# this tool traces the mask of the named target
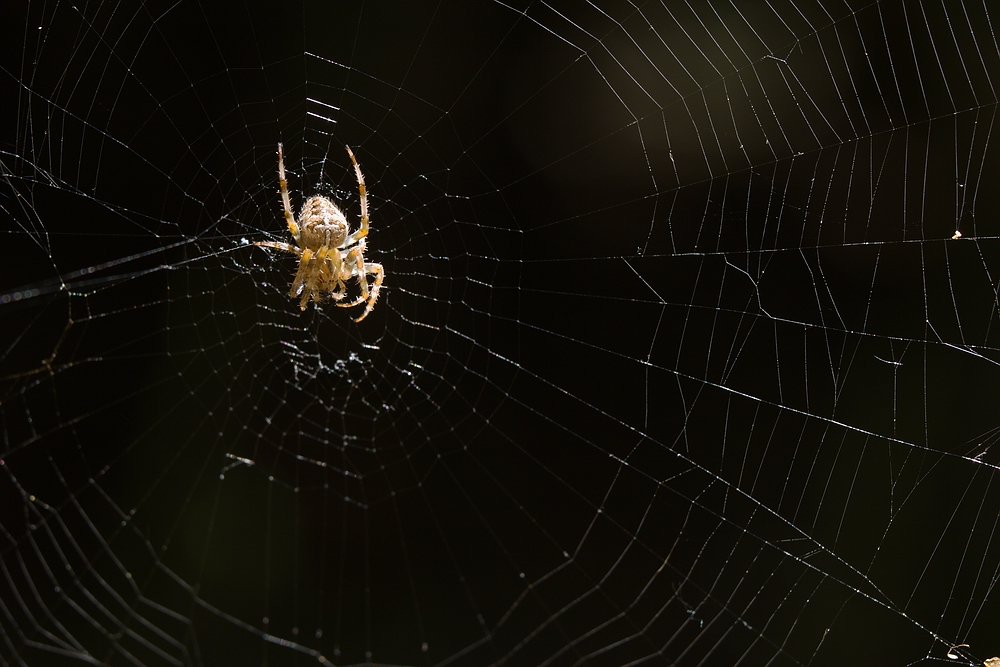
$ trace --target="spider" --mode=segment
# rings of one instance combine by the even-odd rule
[[[372,311],[384,278],[384,268],[378,263],[365,263],[364,254],[369,225],[366,189],[363,175],[350,147],[346,147],[357,176],[360,196],[361,224],[358,230],[349,235],[349,225],[345,215],[330,199],[316,195],[307,199],[297,220],[293,216],[284,168],[282,144],[278,143],[278,163],[279,185],[287,225],[296,245],[280,242],[256,242],[255,246],[268,247],[286,251],[299,256],[299,267],[288,294],[292,299],[301,296],[299,307],[304,311],[310,299],[318,303],[327,298],[333,299],[338,307],[352,307],[367,301],[366,309],[355,321],[360,322]],[[343,302],[347,289],[346,284],[353,276],[361,287],[361,296],[351,302]],[[369,289],[367,275],[375,275],[374,285]]]

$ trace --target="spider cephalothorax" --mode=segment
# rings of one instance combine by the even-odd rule
[[[378,263],[365,263],[364,259],[369,223],[366,190],[363,175],[352,151],[348,146],[347,151],[355,170],[359,186],[361,213],[361,225],[355,233],[349,235],[349,225],[345,215],[329,198],[315,195],[307,200],[297,220],[293,217],[284,169],[282,144],[278,143],[278,162],[279,184],[287,226],[296,244],[277,242],[258,242],[253,245],[287,251],[299,257],[299,267],[290,291],[291,298],[301,297],[300,306],[304,312],[310,299],[318,303],[328,298],[333,299],[338,307],[351,307],[367,301],[366,310],[354,321],[359,322],[367,316],[373,308],[384,278],[384,268]],[[347,292],[346,282],[355,277],[361,289],[361,296],[351,302],[342,302]],[[374,284],[369,288],[367,275],[375,275]]]

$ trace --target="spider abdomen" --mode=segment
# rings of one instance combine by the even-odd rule
[[[348,226],[346,219],[342,211],[326,197],[314,196],[306,201],[299,218],[300,232],[300,245],[307,248],[318,249],[325,246],[337,248],[342,246],[347,236]]]

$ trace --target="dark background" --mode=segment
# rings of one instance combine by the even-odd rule
[[[981,3],[340,3],[200,3],[14,4],[4,10],[0,203],[0,652],[5,664],[280,665],[292,664],[734,665],[950,664],[948,646],[965,643],[962,665],[998,654],[997,415],[998,156],[993,144],[1000,69],[993,8]],[[355,151],[367,179],[372,222],[367,258],[386,266],[384,295],[368,318],[330,306],[300,312],[287,293],[295,259],[250,244],[287,238],[277,187],[275,146],[282,141],[294,207],[316,192],[333,198],[357,221],[357,187],[343,145]]]

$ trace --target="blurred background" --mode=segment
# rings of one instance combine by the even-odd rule
[[[996,7],[990,2],[387,2],[206,3],[150,0],[120,3],[13,3],[2,10],[0,201],[0,656],[4,665],[756,665],[978,664],[1000,652],[1000,547],[997,542],[1000,378],[997,103],[1000,69]],[[290,242],[278,188],[276,144],[282,142],[293,209],[315,194],[329,197],[359,224],[358,185],[344,146],[351,146],[366,177],[371,221],[365,258],[386,268],[378,305],[360,324],[361,308],[300,307],[288,294],[297,260],[254,242]]]

